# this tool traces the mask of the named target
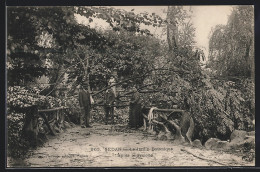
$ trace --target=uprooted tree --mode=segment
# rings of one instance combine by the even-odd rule
[[[30,88],[34,86],[39,88],[38,94],[55,97],[54,93],[58,86],[62,83],[68,87],[68,95],[72,97],[68,106],[75,108],[77,98],[74,94],[76,86],[86,80],[89,84],[89,89],[96,92],[96,99],[102,99],[102,92],[108,88],[108,79],[115,72],[119,88],[127,89],[135,86],[145,93],[141,95],[144,106],[172,109],[173,105],[178,105],[180,109],[188,111],[193,119],[196,126],[193,139],[197,138],[204,142],[211,137],[217,137],[223,139],[229,138],[230,134],[234,129],[253,130],[252,120],[254,119],[254,81],[252,80],[254,67],[253,62],[253,35],[245,33],[253,33],[252,22],[246,19],[252,15],[249,7],[245,8],[238,6],[234,10],[229,20],[228,26],[223,26],[224,30],[217,27],[210,38],[210,50],[209,65],[211,70],[218,71],[214,73],[201,67],[202,51],[194,47],[194,27],[189,15],[190,11],[182,7],[169,7],[166,20],[155,14],[129,12],[109,7],[10,7],[6,10],[8,15],[7,28],[7,53],[8,87],[22,86]],[[75,14],[83,16],[91,23],[98,18],[108,23],[110,27],[104,30],[93,28],[88,25],[79,24],[75,18]],[[149,30],[140,28],[142,24],[154,27],[165,27],[167,36],[167,42],[162,41],[153,36]],[[37,77],[47,76],[49,80],[48,87],[37,86]],[[232,35],[226,39],[231,47],[225,45],[221,38],[226,35]],[[229,51],[234,52],[235,48],[240,50],[239,55],[234,54],[229,58]],[[8,114],[12,115],[16,114],[9,105]],[[160,122],[156,125],[166,126],[164,122]],[[238,69],[246,69],[241,73],[237,73]],[[235,63],[244,58],[244,63]],[[242,24],[245,19],[248,24]],[[17,102],[13,100],[9,103]],[[28,101],[27,97],[24,101]]]

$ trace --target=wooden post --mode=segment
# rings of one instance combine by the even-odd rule
[[[55,135],[55,133],[51,125],[49,124],[55,122],[58,124],[59,130],[61,126],[64,126],[64,118],[65,118],[64,116],[63,109],[66,109],[66,107],[57,107],[59,108],[47,109],[38,110],[39,114],[41,115],[44,120],[45,123],[50,131],[51,136],[52,135]],[[56,114],[52,115],[52,119],[50,120],[48,120],[45,114],[47,113],[51,113],[52,112]]]
[[[55,117],[56,117],[54,122],[54,126],[53,127],[55,131],[59,133],[60,131],[60,121],[59,123],[60,119],[60,109],[58,109],[57,111],[56,109]]]
[[[55,133],[49,123],[47,118],[46,117],[44,113],[40,113],[42,117],[43,118],[45,123],[50,131],[50,134],[54,136],[55,136]]]
[[[36,106],[32,106],[27,108],[26,107],[25,121],[23,129],[23,134],[24,138],[25,138],[29,141],[31,146],[37,146],[37,138],[39,129],[38,126],[38,107]]]
[[[64,109],[61,109],[61,128],[64,128],[64,117],[65,119],[64,115],[65,117]]]
[[[57,123],[56,121],[59,131],[61,129],[60,120],[61,122],[61,117],[60,110],[57,110]]]

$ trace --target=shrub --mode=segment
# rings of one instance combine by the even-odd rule
[[[14,87],[9,86],[7,92],[7,122],[8,136],[7,143],[8,147],[7,151],[9,156],[18,158],[25,154],[30,145],[28,141],[22,137],[22,134],[26,112],[26,108],[31,106],[38,105],[38,107],[43,109],[57,107],[61,106],[61,100],[50,96],[46,97],[46,96],[39,95],[40,90],[36,87],[33,88],[29,87],[14,86]],[[39,123],[39,128],[41,131],[43,123]]]
[[[26,151],[29,147],[29,143],[21,137],[22,133],[22,129],[24,124],[23,121],[25,114],[21,113],[16,113],[12,112],[14,113],[8,113],[7,117],[8,131],[8,141],[7,139],[8,146],[7,153],[12,157],[21,157]]]

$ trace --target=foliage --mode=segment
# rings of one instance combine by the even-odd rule
[[[34,88],[17,86],[11,87],[12,86],[8,87],[7,102],[9,108],[12,109],[16,109],[25,107],[29,107],[35,105],[39,105],[40,108],[47,108],[60,107],[62,102],[60,99],[52,97],[53,96],[43,96],[39,94],[40,90],[36,87]]]
[[[224,95],[223,103],[213,104],[214,111],[210,111],[217,114],[215,119],[218,119],[217,133],[215,135],[219,137],[226,138],[225,134],[232,132],[234,129],[245,130],[254,130],[252,122],[254,118],[254,83],[252,79],[254,71],[254,49],[253,42],[254,38],[253,33],[253,6],[236,6],[229,17],[227,25],[219,25],[214,28],[211,34],[209,45],[209,61],[208,65],[213,71],[213,76],[221,80],[215,81],[211,81],[217,91],[220,93],[222,98]],[[223,81],[219,76],[223,77],[227,81]],[[217,94],[213,98],[219,97]],[[219,116],[217,113],[219,110]]]
[[[195,29],[192,23],[191,19],[191,15],[190,15],[192,12],[191,8],[187,9],[189,7],[177,6],[169,6],[167,12],[167,17],[166,22],[167,28],[167,39],[169,50],[172,54],[174,52],[173,51],[178,54],[179,48],[190,48],[194,46],[195,40],[194,41],[195,33]]]
[[[86,58],[89,57],[90,69],[89,67],[90,82],[90,86],[95,89],[105,87],[107,84],[108,80],[113,74],[115,71],[117,74],[117,79],[120,80],[136,76],[134,83],[141,83],[144,77],[140,77],[140,73],[144,74],[150,70],[153,63],[154,59],[162,51],[157,47],[161,47],[159,40],[149,36],[139,35],[123,31],[117,32],[112,31],[108,30],[103,33],[105,39],[109,40],[103,47],[102,51],[97,51],[92,49],[88,47],[79,47],[77,52],[83,52],[84,48],[88,50],[84,52],[85,53],[80,55],[81,61],[86,61]],[[79,83],[81,82],[84,75],[83,70],[83,66],[80,64],[77,65],[78,68],[71,68],[68,73],[69,77],[68,83],[75,79]],[[79,63],[79,60],[75,61]],[[73,53],[70,54],[73,56]]]
[[[24,124],[23,121],[25,114],[21,113],[8,113],[7,117],[8,125],[8,142],[7,147],[8,145],[7,153],[12,157],[20,157],[25,154],[25,153],[29,146],[29,143],[21,138],[22,130]]]
[[[99,18],[105,20],[110,26],[114,31],[118,31],[125,30],[129,32],[133,32],[135,33],[137,32],[142,34],[151,35],[150,31],[146,29],[141,29],[140,25],[142,24],[146,25],[159,26],[163,25],[164,21],[161,17],[155,14],[156,13],[149,14],[145,12],[138,14],[134,14],[134,9],[129,12],[121,9],[116,9],[112,7],[76,7],[75,9],[75,13],[79,14],[87,18],[91,24],[94,18]]]
[[[186,41],[185,48],[179,46],[177,55],[171,54],[163,58],[163,64],[159,64],[155,67],[158,69],[150,79],[151,82],[155,84],[159,92],[147,96],[143,96],[144,103],[146,104],[164,108],[170,108],[177,104],[180,108],[191,112],[191,114],[195,121],[196,129],[194,139],[198,138],[204,142],[211,137],[216,137],[225,140],[229,139],[231,132],[235,129],[245,130],[249,131],[254,130],[252,123],[252,119],[254,118],[254,89],[252,81],[249,79],[245,80],[243,79],[232,82],[223,80],[219,80],[213,76],[208,74],[200,67],[200,58],[198,58],[197,53],[192,50],[192,43],[189,45]],[[223,26],[219,26],[220,31]],[[217,50],[222,47],[216,47]],[[175,20],[173,17],[171,20]],[[219,40],[220,43],[223,40]]]
[[[211,137],[217,137],[224,140],[227,140],[234,129],[248,130],[254,130],[252,123],[254,112],[253,101],[254,103],[254,89],[253,84],[250,79],[244,80],[246,79],[237,80],[232,84],[227,80],[219,80],[212,75],[208,75],[200,65],[200,55],[198,56],[199,51],[193,52],[193,41],[184,42],[184,45],[178,46],[180,43],[180,24],[179,20],[188,26],[189,22],[184,20],[190,18],[181,7],[168,7],[168,19],[172,25],[168,25],[168,29],[173,29],[172,33],[167,31],[169,48],[174,47],[170,39],[173,35],[177,41],[176,48],[171,49],[176,52],[175,55],[170,53],[166,59],[166,65],[162,66],[168,70],[161,72],[157,72],[157,74],[160,78],[155,77],[150,80],[154,81],[160,87],[164,89],[150,97],[150,101],[158,100],[156,105],[171,108],[175,103],[181,108],[190,111],[196,125],[195,138],[199,138],[204,142]],[[214,51],[222,53],[222,49],[227,47],[222,38],[231,35],[236,35],[241,42],[243,38],[239,38],[239,32],[235,30],[243,31],[248,30],[250,33],[247,38],[250,40],[252,22],[244,18],[245,16],[249,17],[252,12],[251,6],[241,7],[240,6],[233,12],[243,16],[239,21],[241,24],[246,21],[247,25],[243,25],[244,29],[232,27],[228,34],[222,31],[223,26],[217,26],[216,32],[212,35],[216,36],[211,38],[210,47],[214,45]],[[227,59],[223,59],[223,54],[219,54],[219,62],[222,62],[226,64],[218,63],[218,68],[211,67],[219,72],[228,68],[226,66],[229,62],[237,68],[243,69],[247,63],[237,65]],[[190,33],[189,39],[193,40],[194,34],[194,30],[191,25],[183,30]],[[235,55],[241,54],[246,49],[244,48]],[[242,60],[237,59],[236,64]],[[238,72],[232,74],[239,76]],[[249,54],[253,56],[251,49]],[[178,18],[178,13],[182,17]],[[228,37],[226,41],[231,40]],[[248,48],[252,48],[251,44]],[[234,52],[235,50],[228,52]],[[226,102],[231,101],[232,103]]]
[[[235,6],[233,10],[229,17],[227,25],[220,25],[216,26],[213,30],[210,38],[209,49],[209,66],[214,70],[215,70],[217,75],[228,76],[237,76],[250,77],[254,71],[254,45],[253,43],[254,39],[254,35],[253,6]]]
[[[198,84],[193,84],[189,81],[186,81],[176,74],[174,75],[169,75],[170,80],[165,80],[160,78],[160,85],[157,87],[161,88],[159,92],[149,94],[142,94],[142,101],[145,106],[155,106],[161,108],[171,108],[176,105],[181,109],[189,111],[195,122],[195,132],[194,139],[199,139],[203,142],[212,137],[219,138],[223,140],[228,140],[232,132],[236,129],[250,131],[255,130],[252,121],[254,118],[254,110],[251,106],[253,96],[251,92],[253,91],[247,87],[253,88],[249,84],[242,85],[243,81],[231,84],[230,81],[217,80],[213,80],[209,78],[203,78],[206,74],[202,74],[198,79]],[[247,91],[241,92],[241,90],[249,89]]]
[[[103,45],[106,41],[103,36],[94,29],[81,25],[76,22],[74,14],[79,14],[86,17],[91,21],[94,18],[101,18],[107,21],[114,30],[127,30],[133,32],[138,32],[149,35],[149,31],[140,29],[140,24],[142,23],[148,25],[161,25],[163,21],[160,17],[154,14],[150,15],[146,13],[136,15],[133,11],[129,12],[106,7],[22,7],[9,7],[7,11],[8,19],[8,43],[7,47],[8,63],[8,70],[9,84],[14,85],[26,84],[28,81],[32,81],[36,78],[46,74],[51,78],[51,81],[56,82],[57,77],[52,69],[60,70],[63,68],[55,67],[56,64],[66,65],[72,65],[76,58],[72,58],[65,52],[72,51],[78,48],[79,45],[89,46],[94,49],[102,49]],[[46,59],[49,59],[52,63],[51,69],[45,66]]]
[[[64,74],[67,74],[68,78],[65,84],[71,89],[69,93],[70,97],[65,98],[71,116],[75,117],[73,123],[78,121],[80,112],[78,102],[78,95],[74,93],[76,86],[84,81],[86,74],[89,74],[91,89],[95,91],[102,89],[107,86],[109,77],[115,74],[117,82],[127,79],[130,79],[118,87],[126,90],[135,86],[151,93],[142,94],[142,101],[145,106],[155,106],[161,108],[171,108],[175,105],[182,109],[190,111],[196,126],[195,137],[205,142],[209,137],[217,137],[226,140],[234,129],[253,130],[252,120],[254,116],[254,85],[251,79],[240,79],[232,82],[219,79],[218,76],[228,76],[232,75],[249,77],[253,68],[253,33],[251,17],[253,11],[251,6],[237,6],[233,11],[226,26],[218,26],[213,30],[210,40],[210,48],[209,65],[218,75],[207,74],[201,66],[198,51],[194,51],[194,34],[195,30],[188,11],[182,7],[169,7],[166,22],[155,14],[129,12],[108,7],[10,7],[7,11],[8,16],[7,49],[8,89],[7,95],[8,117],[9,150],[19,150],[21,145],[15,143],[23,144],[20,133],[23,126],[24,114],[16,110],[38,104],[42,108],[49,108],[61,106],[63,102],[56,97],[46,96],[60,84]],[[92,29],[88,26],[77,24],[74,14],[79,14],[87,18],[90,24],[95,18],[104,19],[111,27],[106,30]],[[149,30],[141,30],[141,24],[158,27],[166,26],[167,32],[167,44],[153,37]],[[49,76],[51,84],[49,88],[45,90],[29,87],[29,82],[36,83],[35,79],[44,75]],[[127,123],[128,108],[117,108],[115,113],[119,115],[117,123]],[[104,114],[102,108],[93,108],[93,121],[102,121]],[[98,101],[103,99],[102,93],[93,97]]]
[[[28,140],[25,140],[22,136],[25,119],[26,111],[25,107],[30,107],[34,105],[38,105],[38,107],[42,109],[56,107],[60,107],[62,101],[59,99],[50,96],[46,97],[46,96],[39,95],[40,90],[36,86],[35,88],[27,87],[15,86],[13,87],[9,86],[7,92],[7,113],[8,135],[8,153],[10,156],[18,158],[24,155],[29,147],[29,145]]]
[[[62,64],[70,62],[69,58],[65,56],[66,54],[66,49],[75,47],[75,44],[81,43],[89,45],[90,43],[94,46],[99,46],[102,38],[92,29],[77,24],[74,17],[73,7],[9,7],[7,11],[8,18],[7,27],[7,35],[8,40],[7,49],[8,73],[8,85],[26,85],[29,81],[33,81],[37,78],[45,74],[51,78],[54,73],[51,69],[56,67],[53,65],[52,68],[45,66],[47,65],[46,60],[48,59],[52,64]]]
[[[118,74],[118,77],[123,79],[137,76],[145,73],[150,70],[155,57],[160,54],[160,50],[158,49],[160,46],[159,40],[149,36],[140,35],[136,35],[126,32],[121,32],[117,34],[110,31],[104,34],[107,35],[107,39],[111,40],[112,43],[106,47],[106,51],[104,52],[103,57],[105,57],[109,60],[104,63],[104,65],[111,70],[115,69]],[[139,82],[143,79],[144,78],[140,78]],[[135,83],[138,83],[137,79]]]

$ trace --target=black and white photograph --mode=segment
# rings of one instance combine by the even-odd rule
[[[200,5],[140,6],[6,6],[6,125],[6,168],[93,168],[100,167],[104,168],[125,167],[133,168],[150,167],[255,167],[255,60],[254,5]]]

